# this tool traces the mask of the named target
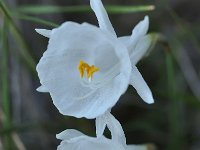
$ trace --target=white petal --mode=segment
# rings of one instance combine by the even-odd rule
[[[51,34],[51,30],[43,29],[35,29],[37,33],[38,33],[44,36],[45,37],[50,38]]]
[[[124,132],[120,123],[110,112],[106,112],[108,113],[104,113],[106,114],[104,115],[107,126],[111,133],[112,139],[113,141],[122,145],[125,147],[126,145],[126,138]]]
[[[145,36],[143,36],[138,42],[134,51],[133,50],[131,55],[130,53],[130,57],[132,65],[134,65],[138,63],[138,60],[139,62],[142,58],[143,57],[144,57],[147,51],[151,45],[151,37],[147,35]]]
[[[111,33],[116,36],[116,34],[112,25],[110,21],[107,13],[103,5],[101,0],[90,0],[90,3],[91,7],[95,13],[99,23],[100,28]]]
[[[48,89],[41,85],[41,86],[36,89],[38,92],[45,92],[43,93],[49,92]]]
[[[129,44],[130,40],[130,36],[123,36],[118,38],[120,42],[126,46],[126,48]]]
[[[126,149],[127,150],[148,150],[147,146],[145,145],[128,145]]]
[[[82,136],[77,139],[73,141],[73,140],[69,142],[65,141],[61,142],[60,147],[59,145],[58,150],[125,150],[122,146],[117,143],[115,143],[111,140],[107,139],[104,137],[98,138],[94,138],[86,136]]]
[[[135,88],[137,92],[140,96],[146,103],[150,104],[154,103],[154,101],[151,90],[150,89],[144,80],[142,76],[136,66],[133,66],[132,71],[131,79],[130,80],[130,84]]]
[[[106,127],[106,122],[104,118],[104,115],[97,117],[95,121],[96,129],[96,136],[99,137],[103,136],[104,131]]]
[[[68,22],[63,24],[58,28],[52,30],[52,34],[49,43],[47,51],[45,52],[38,65],[37,64],[37,69],[41,84],[48,88],[49,91],[55,105],[62,114],[72,116],[78,117],[95,118],[102,114],[113,106],[118,100],[120,96],[124,93],[127,88],[130,76],[131,65],[128,54],[127,49],[122,45],[118,41],[114,36],[103,31],[96,27],[89,24],[79,24],[71,22]],[[121,65],[119,66],[120,74],[104,86],[93,91],[91,88],[83,86],[80,81],[81,79],[77,67],[80,61],[83,60],[90,64],[101,66],[100,71],[106,69],[110,64],[111,68],[115,63],[110,60],[114,60],[113,57],[118,58]],[[109,51],[113,51],[112,55],[107,56],[105,52],[107,50],[109,54]],[[102,63],[108,64],[103,66]],[[102,50],[102,55],[99,54]],[[98,56],[96,56],[98,52]],[[102,57],[97,58],[99,56]],[[95,75],[94,78],[95,81]]]
[[[128,49],[131,61],[131,64],[134,65],[138,63],[138,61],[140,61],[145,55],[149,49],[151,45],[152,39],[150,35],[146,35],[142,37],[141,37],[136,44],[136,46],[134,48],[130,49]],[[118,38],[120,42],[126,46],[129,45],[130,37],[131,36],[122,36],[124,37],[120,37]]]
[[[56,138],[62,140],[71,140],[71,139],[79,137],[85,135],[79,131],[72,129],[68,129],[56,135]]]
[[[138,23],[134,29],[133,28],[132,34],[130,38],[129,45],[128,44],[128,49],[133,50],[134,50],[135,47],[139,39],[144,36],[147,32],[149,27],[149,20],[148,16],[145,16],[144,20]]]

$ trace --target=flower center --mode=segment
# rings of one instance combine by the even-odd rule
[[[83,78],[85,74],[86,71],[87,75],[86,77],[89,79],[90,82],[92,80],[93,76],[94,73],[100,70],[98,69],[100,68],[98,68],[93,65],[91,66],[87,64],[87,63],[82,60],[79,62],[78,68],[80,75],[81,78]]]
[[[85,95],[78,97],[76,97],[77,100],[81,100],[86,98],[90,96],[99,88],[100,88],[110,81],[120,73],[119,69],[120,65],[119,63],[115,65],[106,72],[104,74],[101,78],[98,78],[92,82],[91,83],[92,79],[94,73],[99,71],[100,69],[96,67],[93,65],[91,66],[82,60],[79,63],[78,68],[80,75],[81,78],[85,77],[88,78],[88,81],[84,80],[81,80],[81,84],[85,87],[87,87],[91,89],[92,90]]]

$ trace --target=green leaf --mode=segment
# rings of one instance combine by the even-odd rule
[[[166,64],[168,87],[168,96],[170,101],[169,106],[169,110],[168,114],[169,120],[169,136],[170,138],[168,148],[171,149],[183,149],[183,147],[182,147],[184,142],[183,138],[185,135],[185,133],[182,124],[179,124],[183,122],[181,115],[182,117],[182,101],[176,100],[180,97],[177,96],[177,88],[175,74],[175,65],[173,56],[171,52],[171,47],[167,47],[170,49],[167,49],[165,54],[166,58]]]
[[[2,103],[3,110],[5,114],[5,119],[4,124],[5,122],[4,126],[9,128],[10,123],[11,119],[10,105],[10,101],[9,84],[9,71],[8,60],[9,56],[8,43],[8,23],[6,18],[5,17],[4,22],[2,36],[2,58],[1,62],[2,60],[1,66],[2,64],[2,94],[3,98]]]
[[[123,13],[134,13],[141,12],[152,11],[156,8],[155,7],[154,5],[146,5],[141,6],[107,6],[106,8],[109,14],[110,13],[114,13],[112,14],[118,13],[122,14]]]
[[[83,12],[85,13],[90,12],[93,10],[89,7],[91,6],[48,6],[30,5],[20,6],[16,11],[18,12],[32,14],[38,14],[61,13],[78,13]],[[113,6],[106,6],[106,11],[107,9],[108,13],[116,14],[117,13],[131,13],[140,12],[151,11],[155,9],[155,7],[154,5],[150,5],[134,6],[117,6],[111,5]]]
[[[11,100],[10,96],[9,71],[9,64],[8,66],[9,60],[9,54],[8,37],[9,30],[8,27],[8,21],[6,17],[5,17],[3,21],[2,39],[2,44],[1,48],[2,52],[1,66],[2,70],[3,70],[1,74],[2,74],[1,78],[2,86],[2,108],[5,115],[4,116],[3,123],[3,127],[4,129],[8,129],[11,128],[12,124],[11,117],[11,111],[10,107],[11,103],[10,100]],[[6,135],[4,138],[5,144],[4,142],[5,149],[11,150],[12,148],[12,140],[10,135]]]

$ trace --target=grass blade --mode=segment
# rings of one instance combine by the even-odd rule
[[[6,17],[5,16],[4,21],[2,35],[2,64],[2,74],[1,78],[2,82],[2,107],[5,114],[5,116],[3,122],[3,128],[7,129],[11,128],[12,124],[11,120],[11,116],[10,103],[11,105],[10,98],[9,81],[9,67],[8,63],[9,59],[8,60],[9,56],[8,37],[8,21]],[[12,148],[12,140],[10,135],[5,135],[4,138],[5,142],[5,146],[4,144],[6,150],[11,150]]]
[[[16,11],[18,12],[32,14],[39,14],[62,13],[78,13],[83,12],[85,13],[90,12],[92,11],[90,7],[91,6],[62,6],[48,6],[30,5],[20,6]],[[134,6],[117,6],[111,5],[113,6],[105,6],[108,13],[116,14],[119,13],[131,13],[142,12],[151,11],[155,9],[155,7],[154,5],[150,5]]]
[[[168,111],[169,117],[169,130],[170,128],[169,137],[169,146],[168,148],[169,150],[174,149],[183,149],[183,138],[182,138],[184,135],[183,124],[179,125],[182,121],[181,113],[182,111],[181,107],[182,101],[177,100],[178,98],[178,96],[176,94],[176,82],[174,70],[174,63],[173,56],[171,52],[171,50],[170,48],[166,50],[166,62],[168,87],[168,96],[170,101],[169,106],[169,113]]]

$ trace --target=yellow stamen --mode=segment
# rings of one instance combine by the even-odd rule
[[[78,69],[81,77],[82,79],[86,70],[87,74],[87,78],[91,80],[93,76],[94,73],[100,70],[98,69],[100,68],[98,68],[93,65],[91,66],[87,64],[87,63],[82,60],[81,60],[78,66]]]
[[[100,68],[98,68],[93,65],[92,65],[89,70],[88,69],[87,76],[88,78],[92,78],[94,73],[100,70],[98,69]]]

